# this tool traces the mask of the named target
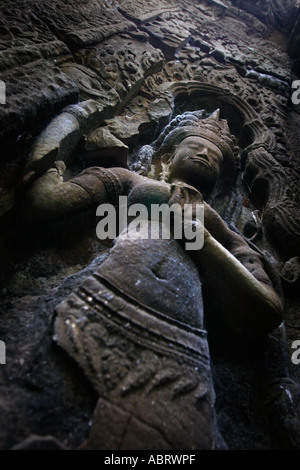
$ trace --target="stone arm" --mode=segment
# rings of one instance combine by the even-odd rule
[[[49,170],[33,183],[25,195],[20,214],[21,221],[28,225],[34,223],[44,224],[50,227],[52,223],[65,221],[85,212],[93,211],[95,214],[95,208],[103,202],[114,203],[119,195],[128,194],[134,185],[144,180],[144,177],[123,168],[118,168],[108,169],[97,167],[88,168],[79,175],[65,182],[62,175],[65,169],[63,162],[57,162],[56,167]]]
[[[205,226],[204,245],[201,250],[191,253],[199,269],[203,282],[205,293],[209,298],[218,299],[217,311],[220,315],[219,319],[221,323],[229,325],[233,331],[252,339],[259,339],[282,323],[283,319],[283,307],[280,299],[275,291],[269,278],[265,271],[263,260],[260,254],[251,249],[243,237],[229,229],[223,220],[209,205],[205,203]]]

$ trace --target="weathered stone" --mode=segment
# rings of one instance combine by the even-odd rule
[[[100,127],[91,133],[86,139],[85,148],[84,160],[88,162],[93,162],[93,164],[97,164],[103,166],[116,166],[127,167],[127,163],[128,147],[123,142],[112,135],[108,128],[104,127]]]
[[[143,240],[138,245],[129,239],[126,243],[129,250],[122,248],[123,241],[119,241],[108,259],[108,264],[103,266],[83,283],[80,289],[57,307],[58,316],[55,327],[55,341],[69,353],[81,366],[100,396],[89,440],[83,445],[84,449],[133,449],[175,449],[180,445],[186,449],[208,449],[217,447],[217,438],[213,408],[213,393],[207,362],[207,351],[204,331],[196,329],[185,330],[184,323],[189,311],[193,318],[192,322],[201,326],[201,304],[196,293],[201,288],[195,271],[186,255],[174,241],[152,240]],[[158,283],[154,279],[153,286],[138,309],[132,301],[127,302],[120,292],[115,293],[101,281],[118,269],[118,251],[131,258],[132,263],[127,266],[127,276],[132,284],[140,277],[140,285],[136,288],[142,293],[149,272],[155,265],[163,263],[160,268],[165,276]],[[182,296],[177,296],[174,312],[169,309],[169,302],[174,303],[173,294],[168,298],[180,277],[171,266],[178,261],[183,271],[192,269],[192,278],[181,288]],[[158,294],[165,309],[157,316],[149,306]],[[143,273],[136,272],[136,261],[146,252],[143,245],[147,246],[147,260],[143,266]],[[193,295],[189,296],[191,281],[193,286]],[[121,263],[119,267],[122,273],[125,266]],[[123,280],[116,271],[118,282]],[[169,284],[173,286],[170,292]],[[182,319],[177,323],[176,318]]]
[[[79,50],[75,56],[77,61],[95,72],[102,82],[106,82],[106,86],[115,89],[119,94],[122,105],[130,100],[138,91],[147,76],[158,71],[162,68],[164,61],[161,51],[152,47],[148,42],[139,42],[128,35],[116,36],[100,44],[102,46],[95,46],[91,48]]]
[[[147,25],[141,27],[142,30],[147,32],[150,36],[154,45],[162,50],[166,58],[169,60],[173,59],[176,54],[187,43],[191,36],[194,29],[192,23],[188,24],[185,23],[174,14],[165,13],[160,15],[159,18],[152,22],[148,21]],[[189,25],[191,29],[188,29]]]
[[[0,107],[0,121],[1,125],[0,138],[3,146],[7,141],[16,142],[18,136],[27,131],[35,129],[48,120],[63,106],[77,101],[78,97],[78,88],[71,78],[66,75],[56,66],[45,60],[39,60],[34,63],[34,67],[30,64],[23,65],[12,70],[7,70],[1,74],[1,78],[6,84],[6,88],[7,104]]]
[[[26,185],[53,166],[55,161],[67,161],[83,134],[87,134],[100,125],[106,117],[111,115],[116,107],[116,102],[109,102],[102,105],[94,100],[89,100],[76,105],[66,107],[62,113],[50,123],[48,127],[43,131],[34,144],[26,165],[24,180],[23,180]]]
[[[300,276],[300,261],[299,257],[295,257],[290,259],[290,260],[286,262],[281,272],[281,275],[287,283],[299,284]]]
[[[213,440],[203,439],[203,429],[208,430],[218,448],[222,447],[207,407],[208,396],[215,388],[218,425],[230,449],[266,449],[299,448],[299,366],[292,363],[293,342],[299,339],[299,188],[299,115],[291,100],[291,82],[297,79],[299,47],[299,22],[294,1],[274,0],[162,0],[76,1],[7,1],[0,6],[0,79],[6,83],[6,105],[0,104],[0,138],[2,149],[0,180],[1,310],[0,339],[7,342],[7,364],[0,367],[1,407],[0,447],[23,449],[131,449],[135,448],[180,449],[183,443],[211,448]],[[285,321],[265,341],[266,357],[262,362],[262,344],[244,344],[220,327],[220,315],[214,316],[230,299],[231,303],[221,318],[229,318],[240,290],[223,287],[232,274],[224,275],[217,294],[209,294],[209,282],[203,287],[214,388],[205,365],[200,374],[193,368],[199,366],[191,347],[195,339],[189,322],[198,308],[191,308],[198,288],[194,281],[195,270],[180,263],[167,270],[180,252],[171,250],[164,259],[162,251],[143,246],[130,250],[131,267],[123,249],[110,272],[120,283],[109,290],[108,280],[98,280],[107,268],[100,268],[111,255],[107,246],[95,239],[95,211],[103,196],[125,191],[132,180],[140,183],[131,196],[133,202],[152,202],[166,196],[166,186],[155,179],[168,177],[169,166],[157,158],[161,130],[185,111],[213,111],[218,107],[236,139],[236,186],[218,184],[207,200],[233,231],[244,232],[255,261],[260,258],[271,283],[285,303]],[[161,317],[166,312],[179,315],[185,326],[174,327],[174,321]],[[57,346],[53,347],[54,307],[58,305],[55,329]],[[101,249],[106,255],[82,270]],[[22,245],[22,236],[35,240],[32,246]],[[95,165],[124,167],[117,169],[88,168]],[[246,309],[240,309],[235,326],[241,322]],[[264,321],[256,320],[261,329],[268,320],[264,309]],[[152,269],[148,272],[142,260],[148,260]],[[89,239],[84,235],[91,226],[93,234]],[[176,277],[181,295],[174,291]],[[48,239],[52,249],[40,245]],[[148,283],[148,297],[141,287]]]
[[[300,45],[300,7],[298,7],[297,18],[295,22],[294,26],[289,38],[288,43],[288,52],[289,54],[292,59],[292,67],[295,72],[299,77],[300,75],[300,59],[299,55]]]

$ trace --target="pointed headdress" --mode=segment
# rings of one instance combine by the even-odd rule
[[[234,137],[231,134],[226,120],[220,120],[220,110],[218,109],[208,116],[205,110],[197,111],[188,111],[180,115],[175,117],[163,131],[155,142],[155,157],[161,157],[165,154],[172,154],[176,148],[185,138],[193,136],[198,136],[211,142],[221,150],[224,159],[223,164],[223,168],[225,173],[234,179],[236,175],[236,167]]]

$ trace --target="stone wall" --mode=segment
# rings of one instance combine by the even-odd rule
[[[141,159],[140,148],[153,142],[161,130],[177,112],[204,108],[210,112],[219,107],[222,118],[226,118],[240,148],[239,176],[235,204],[231,207],[215,202],[224,219],[247,237],[268,259],[285,301],[285,325],[273,333],[259,351],[240,346],[238,357],[223,337],[211,332],[211,350],[217,399],[217,412],[222,434],[229,448],[248,449],[300,448],[299,406],[299,367],[291,362],[292,342],[299,339],[299,252],[300,230],[299,203],[299,131],[300,117],[290,100],[292,82],[299,71],[291,68],[299,42],[299,20],[293,28],[297,10],[293,1],[167,0],[103,1],[8,1],[1,7],[0,32],[0,79],[6,83],[6,105],[0,105],[1,176],[0,211],[2,262],[1,282],[3,298],[0,312],[0,339],[7,342],[7,365],[1,367],[1,407],[5,423],[0,432],[1,448],[10,448],[19,444],[23,448],[77,448],[87,437],[98,394],[75,363],[52,343],[54,309],[102,259],[100,254],[108,249],[95,241],[94,229],[77,240],[74,231],[68,240],[44,244],[40,239],[30,243],[35,234],[16,232],[16,223],[23,198],[33,182],[59,161],[67,164],[67,178],[92,165],[129,167],[147,173],[147,161]]]

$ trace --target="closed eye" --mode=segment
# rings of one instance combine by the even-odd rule
[[[208,161],[209,161],[208,155],[206,154],[201,153],[197,153],[197,157],[204,159]]]

